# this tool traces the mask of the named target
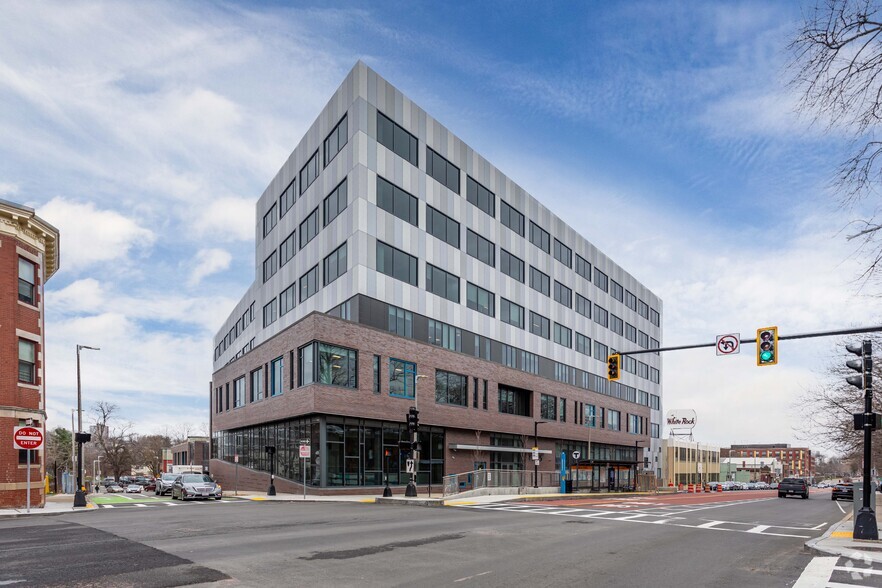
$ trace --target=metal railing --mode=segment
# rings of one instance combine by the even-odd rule
[[[545,471],[539,472],[539,478],[534,483],[534,475],[533,471],[517,470],[482,469],[469,472],[446,475],[443,480],[443,495],[447,496],[467,491],[488,488],[516,488],[537,486],[542,487],[556,487],[560,485],[560,472],[551,472]]]

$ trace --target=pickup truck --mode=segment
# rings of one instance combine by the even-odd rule
[[[785,478],[778,484],[778,497],[783,498],[787,496],[800,496],[805,499],[809,499],[809,485],[806,479],[800,478]]]

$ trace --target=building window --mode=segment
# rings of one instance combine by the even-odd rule
[[[608,327],[608,312],[602,307],[594,303],[594,321],[604,327]]]
[[[467,232],[467,254],[475,258],[492,267],[495,267],[495,244],[474,232],[469,229]]]
[[[246,381],[244,376],[241,377],[236,379],[235,378],[233,387],[234,391],[234,408],[241,407],[245,405],[246,393]]]
[[[463,407],[467,406],[468,391],[468,380],[467,376],[439,370],[435,371],[435,395],[436,403],[443,404],[449,404]]]
[[[428,324],[428,342],[434,345],[443,347],[450,350],[460,352],[462,349],[461,343],[462,337],[462,333],[461,329],[433,319],[429,319]]]
[[[660,432],[659,428],[659,424],[653,423],[651,423],[651,437],[657,439],[659,438]]]
[[[274,299],[264,306],[263,311],[263,326],[266,327],[275,322],[277,318],[276,309],[276,299]]]
[[[553,252],[554,258],[563,263],[566,267],[571,268],[572,266],[572,250],[557,239],[554,239],[554,247]]]
[[[632,325],[626,322],[625,321],[624,328],[625,338],[632,342],[637,343],[637,329]]]
[[[547,296],[551,296],[551,278],[546,274],[540,271],[531,265],[530,268],[530,287],[539,292],[541,292]]]
[[[324,286],[328,285],[342,275],[347,272],[347,243],[345,242],[324,259],[323,265],[324,275]]]
[[[554,341],[559,344],[568,348],[572,347],[572,330],[556,322],[554,324]]]
[[[418,199],[412,195],[377,175],[377,203],[378,207],[415,226],[418,226]]]
[[[601,271],[596,267],[594,269],[594,283],[597,287],[605,292],[608,292],[608,277],[605,273]]]
[[[389,394],[393,396],[409,398],[414,398],[415,388],[416,364],[408,361],[398,359],[390,358],[389,367]]]
[[[654,326],[660,326],[660,317],[659,313],[655,310],[654,309],[650,309],[650,320]]]
[[[638,344],[641,348],[645,349],[649,348],[649,338],[648,334],[642,331],[638,331]]]
[[[608,359],[609,351],[607,346],[599,341],[595,340],[594,343],[594,358],[605,363]]]
[[[40,465],[39,456],[39,450],[24,450],[18,449],[18,465],[27,466],[29,459],[31,466]]]
[[[560,282],[554,281],[554,300],[570,309],[572,306],[572,290]]]
[[[319,342],[313,342],[299,350],[301,378],[301,385],[308,383],[315,383],[352,388],[357,388],[357,351],[352,349]],[[313,360],[317,357],[318,361]]]
[[[610,314],[610,329],[614,332],[619,335],[624,335],[624,323],[622,319],[613,314]]]
[[[611,280],[610,283],[611,286],[610,293],[612,297],[620,301],[624,301],[624,291],[622,285],[615,281],[616,280]]]
[[[621,427],[620,424],[620,411],[612,410],[607,410],[607,419],[606,428],[611,429],[609,430],[619,431]]]
[[[347,115],[344,114],[342,119],[330,133],[324,141],[323,147],[324,157],[324,165],[327,166],[345,145],[348,140],[348,126]]]
[[[279,216],[283,217],[286,213],[293,205],[296,199],[295,182],[293,179],[279,197]]]
[[[299,299],[301,303],[303,302],[316,293],[318,289],[318,264],[300,277],[299,281],[300,287],[300,295]]]
[[[411,312],[390,305],[388,312],[388,330],[397,335],[404,337],[413,338],[412,332],[413,318]]]
[[[456,248],[460,248],[460,226],[458,222],[432,207],[427,205],[426,210],[426,229],[428,233]]]
[[[376,253],[377,265],[377,271],[384,274],[417,287],[417,258],[377,240],[377,249]]]
[[[492,317],[495,317],[495,295],[489,291],[467,282],[467,307]]]
[[[457,303],[460,301],[459,278],[454,275],[432,265],[427,263],[426,266],[426,290],[434,294]]]
[[[275,250],[264,260],[263,266],[263,281],[264,283],[270,279],[277,272],[278,266],[277,259],[277,254]]]
[[[302,195],[306,190],[315,180],[318,176],[319,172],[319,166],[318,149],[300,171],[300,194]]]
[[[377,114],[377,141],[382,145],[414,166],[418,166],[418,142],[416,138],[399,125],[378,111]]]
[[[530,332],[550,340],[551,333],[550,332],[550,323],[549,319],[537,313],[530,311]]]
[[[281,394],[283,390],[283,357],[279,357],[271,361],[270,369],[269,396],[276,396]]]
[[[467,176],[467,201],[476,206],[490,216],[495,218],[495,194],[469,176]]]
[[[624,301],[626,306],[632,310],[636,312],[637,310],[637,299],[635,295],[629,291],[625,289],[624,295],[625,299]]]
[[[523,238],[525,235],[525,220],[524,215],[511,206],[503,200],[500,200],[501,206],[501,223],[515,232]]]
[[[648,305],[644,302],[638,299],[638,313],[644,318],[649,319],[649,309]]]
[[[516,362],[517,358],[516,349],[513,347],[506,344],[502,344],[502,364],[508,367],[513,368],[517,368],[517,364]]]
[[[283,316],[295,307],[296,299],[296,284],[292,284],[281,293],[279,297],[279,316]]]
[[[319,228],[319,210],[317,206],[309,215],[309,216],[302,221],[300,225],[300,239],[299,246],[301,250],[317,235]]]
[[[327,226],[332,221],[348,206],[348,183],[346,178],[323,200],[323,226]]]
[[[506,299],[501,297],[501,320],[504,322],[522,329],[524,328],[524,315],[525,311],[523,307]]]
[[[576,312],[590,319],[592,316],[592,303],[586,298],[577,293],[575,294],[576,301],[575,308]]]
[[[649,365],[638,361],[637,364],[638,367],[637,372],[638,376],[644,379],[649,379]]]
[[[592,428],[596,428],[597,424],[597,416],[596,409],[595,405],[585,404],[584,407],[584,425]]]
[[[427,146],[426,172],[428,175],[458,195],[460,192],[460,170],[448,160]]]
[[[540,393],[540,418],[550,420],[557,420],[557,406],[556,408],[557,397]]]
[[[504,249],[501,249],[501,269],[503,273],[513,278],[522,283],[524,282],[524,261],[508,252]]]
[[[550,242],[550,234],[535,223],[531,221],[530,224],[530,242],[547,253],[551,253]]]
[[[641,434],[640,425],[640,420],[638,415],[628,414],[628,433],[635,434]]]
[[[561,422],[566,422],[566,399],[561,397],[558,404],[559,406],[559,416]]]
[[[295,229],[282,243],[279,249],[280,261],[279,266],[282,267],[295,255],[297,248],[296,231]]]
[[[488,380],[484,379],[483,381],[482,400],[482,409],[487,411],[488,405]]]
[[[250,401],[253,402],[262,400],[264,396],[263,385],[263,377],[262,368],[259,368],[251,372],[251,382]]]
[[[380,356],[374,354],[373,359],[373,391],[376,395],[380,393]]]
[[[18,299],[23,302],[33,305],[35,301],[36,267],[33,263],[23,258],[19,257],[18,262]]]
[[[18,378],[19,382],[32,384],[36,383],[35,374],[36,343],[23,339],[19,339],[18,344],[18,353],[19,357],[18,368]]]
[[[499,411],[500,413],[524,416],[531,416],[531,392],[528,390],[520,389],[499,384]]]
[[[278,219],[276,211],[276,204],[274,203],[269,210],[265,215],[263,219],[263,236],[266,237],[269,233],[276,225]]]
[[[532,353],[522,350],[519,351],[520,358],[521,370],[538,375],[539,371],[539,367],[538,356]]]

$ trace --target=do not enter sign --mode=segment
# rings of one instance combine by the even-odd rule
[[[39,449],[43,443],[43,434],[39,429],[28,426],[21,426],[19,427],[14,427],[13,437],[14,447],[16,449],[32,450]]]

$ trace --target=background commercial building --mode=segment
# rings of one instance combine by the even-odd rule
[[[752,444],[748,445],[733,445],[728,448],[722,448],[721,457],[742,458],[774,458],[782,463],[782,477],[811,477],[814,470],[811,450],[806,447],[792,447],[788,444]]]
[[[653,349],[660,346],[662,303],[654,294],[372,70],[358,62],[256,204],[256,279],[216,335],[211,395],[212,473],[224,479],[233,475],[233,462],[256,473],[239,479],[263,487],[271,466],[291,489],[303,479],[319,488],[352,488],[407,483],[399,441],[406,437],[405,416],[412,405],[420,410],[419,484],[440,484],[444,475],[481,469],[532,470],[530,451],[537,431],[543,472],[555,471],[558,454],[579,451],[582,472],[599,487],[630,485],[638,468],[661,472],[643,458],[657,451],[661,413],[661,358],[656,352],[624,357],[622,381],[606,380],[606,358],[611,350]],[[310,457],[304,461],[297,456],[300,441],[310,442]],[[273,463],[265,447],[276,447]]]
[[[697,442],[672,438],[668,438],[663,441],[662,453],[664,457],[665,484],[671,485],[703,483],[720,480],[720,448],[715,446]]]
[[[765,482],[769,483],[781,480],[783,476],[783,464],[776,459],[765,457],[729,457],[720,459],[720,471],[722,480],[745,482]]]
[[[172,463],[169,465],[181,465],[192,466],[194,471],[208,471],[210,450],[208,437],[198,436],[189,436],[186,440],[171,447],[170,451],[172,458]]]
[[[31,480],[31,506],[43,506],[43,481],[45,472],[45,450],[31,450],[30,472],[27,467],[28,451],[14,449],[12,437],[14,426],[31,425],[46,434],[44,332],[44,283],[59,269],[59,233],[54,227],[37,216],[32,209],[0,199],[0,319],[0,364],[6,367],[0,374],[0,509],[25,507],[28,474]]]

